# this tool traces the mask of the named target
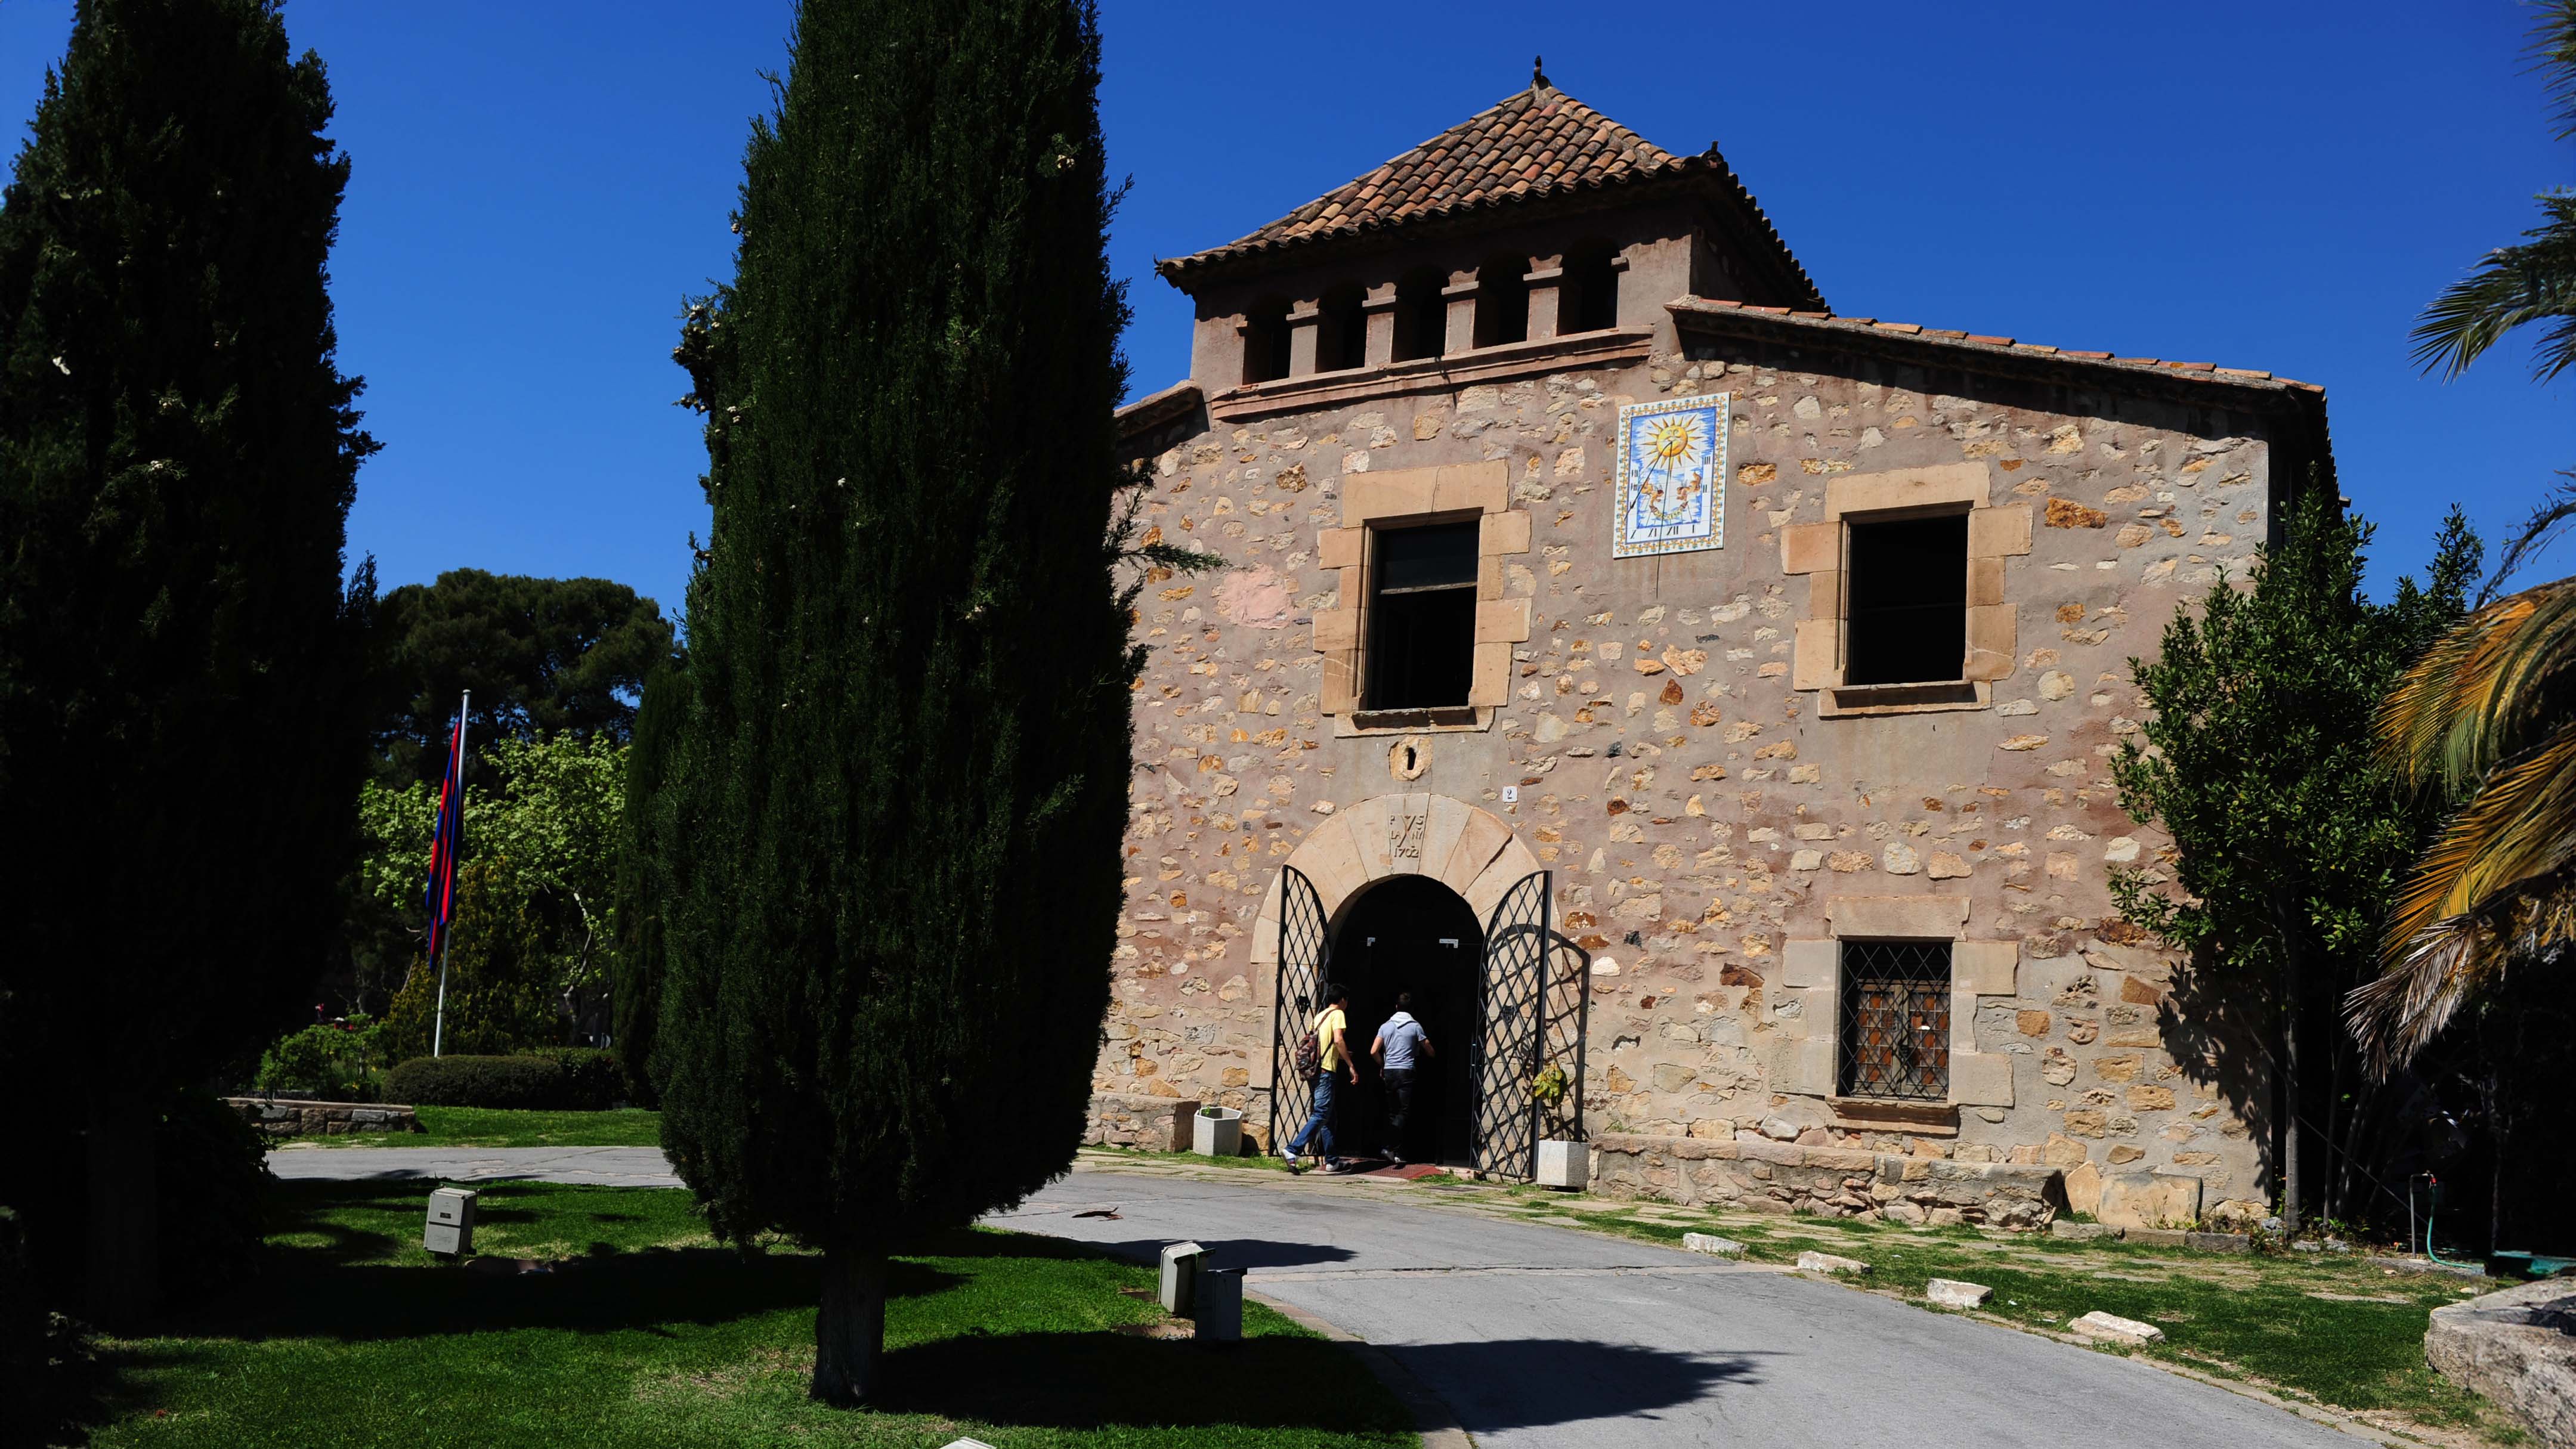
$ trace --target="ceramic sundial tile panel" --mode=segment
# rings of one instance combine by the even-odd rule
[[[1729,394],[1715,394],[1623,406],[1618,419],[1613,558],[1641,557],[1722,547]]]

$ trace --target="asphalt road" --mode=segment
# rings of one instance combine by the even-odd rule
[[[1093,1243],[1151,1262],[1165,1243],[1193,1238],[1212,1250],[1214,1265],[1246,1267],[1248,1287],[1355,1333],[1394,1358],[1487,1449],[1578,1444],[1597,1449],[1722,1445],[1762,1449],[1912,1449],[1925,1445],[2109,1449],[2226,1445],[2234,1449],[2348,1449],[2364,1441],[2263,1403],[2133,1361],[1824,1283],[1603,1236],[1402,1203],[1401,1190],[1340,1180],[1247,1175],[1242,1184],[1111,1172],[1076,1172],[995,1223]],[[676,1182],[655,1148],[314,1148],[271,1153],[280,1177],[370,1180],[536,1180],[666,1187]]]

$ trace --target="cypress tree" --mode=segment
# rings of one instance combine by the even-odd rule
[[[748,146],[730,291],[690,312],[679,354],[707,411],[713,532],[691,587],[688,716],[671,767],[662,854],[674,863],[655,1060],[668,1152],[724,1236],[780,1229],[823,1252],[814,1397],[854,1404],[875,1390],[888,1252],[916,1234],[1014,1203],[1068,1166],[1081,1132],[1114,946],[1128,754],[1126,620],[1110,581],[1122,295],[1103,254],[1110,198],[1096,108],[1099,44],[1093,7],[1068,0],[804,0],[789,74]]]
[[[155,1289],[153,1123],[174,1089],[233,1062],[297,1016],[331,946],[366,752],[358,689],[371,570],[343,589],[344,520],[370,439],[358,429],[357,382],[338,373],[325,267],[348,167],[324,131],[333,111],[322,63],[292,54],[274,0],[84,0],[0,205],[0,822],[0,1071],[87,1102],[90,1311],[114,1323],[146,1310]]]
[[[685,722],[690,679],[682,662],[659,667],[647,678],[635,716],[627,761],[616,888],[616,944],[611,998],[612,1038],[632,1100],[642,1106],[659,1103],[649,1066],[659,1011],[664,938],[663,917],[673,894],[665,859],[655,846],[663,829],[664,788],[681,725]]]

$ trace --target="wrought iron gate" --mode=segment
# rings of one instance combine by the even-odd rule
[[[1551,873],[1539,870],[1516,883],[1497,904],[1486,926],[1479,990],[1478,1031],[1470,1046],[1470,1068],[1475,1096],[1472,1151],[1476,1170],[1524,1180],[1536,1176],[1537,1142],[1549,1138],[1581,1140],[1585,1026],[1588,1009],[1588,954],[1553,931]],[[1551,1067],[1562,1074],[1562,1089],[1553,1102],[1541,1100],[1537,1083]]]
[[[1329,924],[1320,897],[1309,879],[1294,867],[1282,867],[1277,976],[1274,998],[1273,1050],[1269,1112],[1270,1140],[1273,1152],[1302,1126],[1310,1108],[1313,1086],[1295,1067],[1295,1045],[1309,1027],[1328,973],[1330,951]]]

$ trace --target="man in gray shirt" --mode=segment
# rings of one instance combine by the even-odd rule
[[[1383,1024],[1372,1043],[1371,1054],[1381,1060],[1381,1078],[1384,1084],[1386,1108],[1384,1122],[1389,1144],[1381,1154],[1397,1165],[1404,1165],[1405,1127],[1412,1101],[1418,1056],[1427,1059],[1437,1055],[1418,1021],[1410,1013],[1411,997],[1409,992],[1398,994],[1398,1011]]]

